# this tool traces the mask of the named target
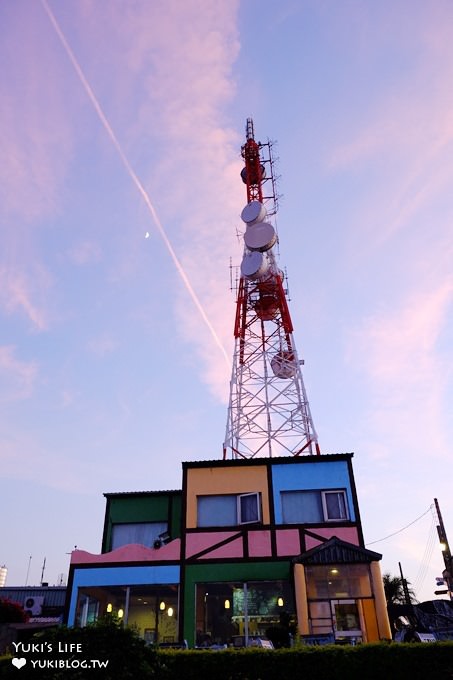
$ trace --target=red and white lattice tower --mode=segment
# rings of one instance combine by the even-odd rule
[[[247,204],[240,215],[245,224],[244,241],[244,252],[240,270],[234,331],[235,342],[224,452],[224,458],[247,458],[306,454],[315,455],[320,452],[303,380],[301,369],[303,362],[298,356],[293,336],[293,327],[288,306],[283,274],[278,265],[276,249],[277,239],[275,220],[277,205],[271,143],[255,142],[252,119],[247,119],[246,141],[241,150],[245,165],[241,175],[247,189]]]

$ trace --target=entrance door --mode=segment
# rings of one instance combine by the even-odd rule
[[[361,629],[359,612],[357,602],[352,599],[347,600],[331,600],[332,615],[335,634],[336,639],[345,639],[349,638],[352,643],[362,638],[362,633]]]

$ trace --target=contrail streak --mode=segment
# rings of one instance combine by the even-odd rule
[[[62,31],[46,0],[41,0],[43,6],[68,56],[93,106],[104,128],[117,151],[126,170],[142,197],[152,217],[158,231],[192,300],[200,314],[215,342],[223,354],[228,366],[230,366],[230,359],[206,313],[191,283],[168,238],[157,213],[146,191],[127,158],[86,77]]]

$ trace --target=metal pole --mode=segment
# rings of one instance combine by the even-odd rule
[[[245,643],[245,647],[248,647],[248,640],[249,636],[248,629],[248,592],[247,583],[244,583],[244,588],[243,586],[244,594],[244,625]]]
[[[399,566],[402,584],[405,597],[406,605],[411,605],[411,601],[409,592],[406,579],[404,578],[401,564],[399,561]]]
[[[450,599],[453,600],[452,585],[452,557],[440,509],[437,497],[434,501],[438,518],[439,524],[437,528],[439,539],[443,546],[442,550],[444,561],[445,569],[443,573],[443,576],[446,581]]]

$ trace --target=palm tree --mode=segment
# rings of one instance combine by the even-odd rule
[[[398,576],[393,576],[389,573],[384,573],[383,578],[384,589],[387,605],[388,606],[394,604],[404,604],[415,603],[417,600],[414,591],[409,582]],[[407,602],[406,589],[410,602]]]

